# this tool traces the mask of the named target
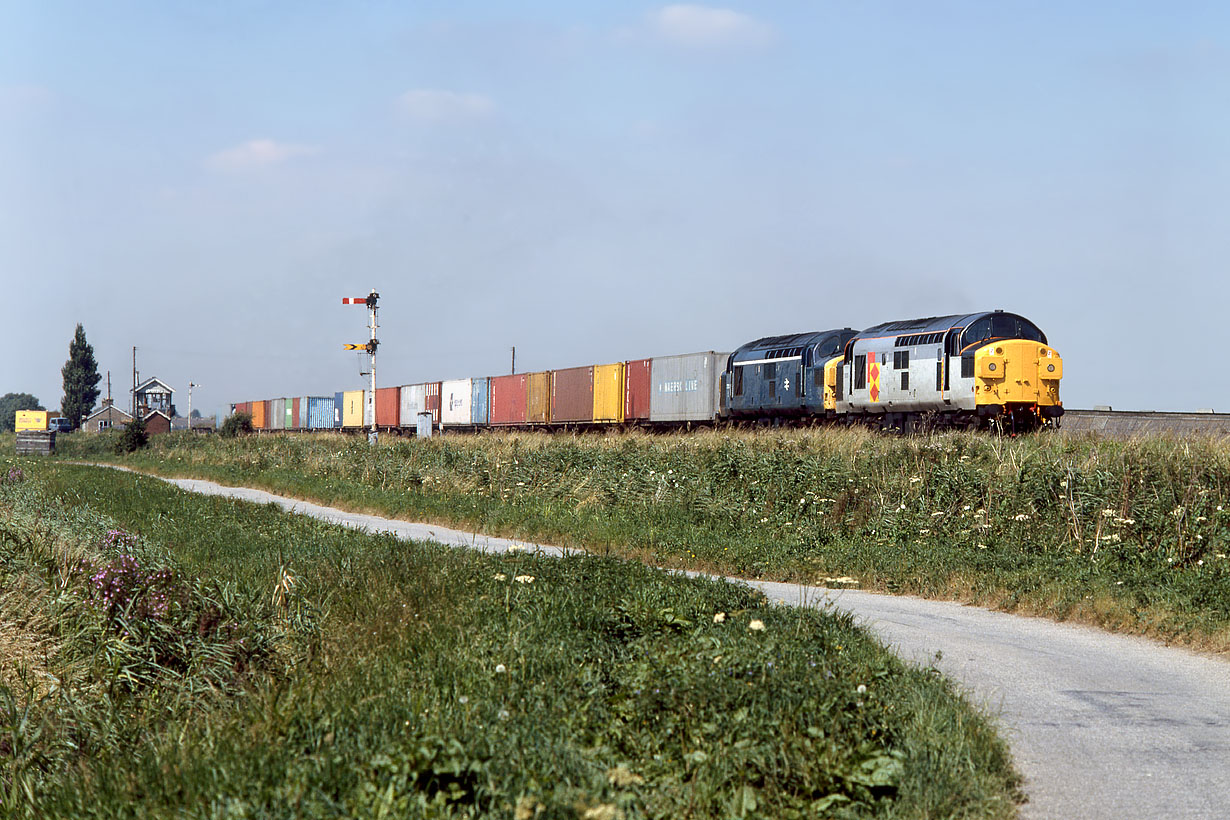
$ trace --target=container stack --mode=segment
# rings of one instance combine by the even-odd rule
[[[49,455],[54,453],[55,449],[56,432],[44,430],[23,430],[16,433],[16,455]]]

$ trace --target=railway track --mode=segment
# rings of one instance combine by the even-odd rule
[[[1130,438],[1134,436],[1164,434],[1179,436],[1230,436],[1230,413],[1090,410],[1079,410],[1067,409],[1061,420],[1060,430],[1070,433],[1093,433],[1113,438]]]

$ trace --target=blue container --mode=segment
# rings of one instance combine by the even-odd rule
[[[479,426],[487,426],[489,410],[489,379],[485,377],[474,377],[472,381],[471,408],[472,424]]]
[[[336,409],[335,399],[331,397],[308,397],[304,400],[307,405],[307,429],[331,429],[335,426],[334,421]]]
[[[334,396],[334,411],[332,428],[341,428],[342,424],[344,401],[344,392],[337,392]]]

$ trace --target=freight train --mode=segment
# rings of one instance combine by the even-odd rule
[[[824,421],[911,432],[948,427],[995,429],[1019,433],[1047,425],[1057,426],[1064,410],[1058,394],[1063,361],[1038,326],[1019,314],[996,311],[888,322],[858,332],[849,328],[761,338],[728,353],[711,351],[537,372],[439,381],[377,389],[372,403],[363,390],[235,403],[230,411],[249,413],[257,430],[370,430],[373,409],[377,428],[394,432],[473,431],[504,428],[599,429],[619,426],[657,428],[730,423],[773,424]]]

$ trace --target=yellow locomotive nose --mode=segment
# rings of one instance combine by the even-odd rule
[[[1063,374],[1062,359],[1054,349],[1044,344],[1025,340],[1006,340],[989,343],[975,352],[975,392],[977,405],[1035,405],[1040,408],[1061,406],[1059,395],[1059,383]]]

